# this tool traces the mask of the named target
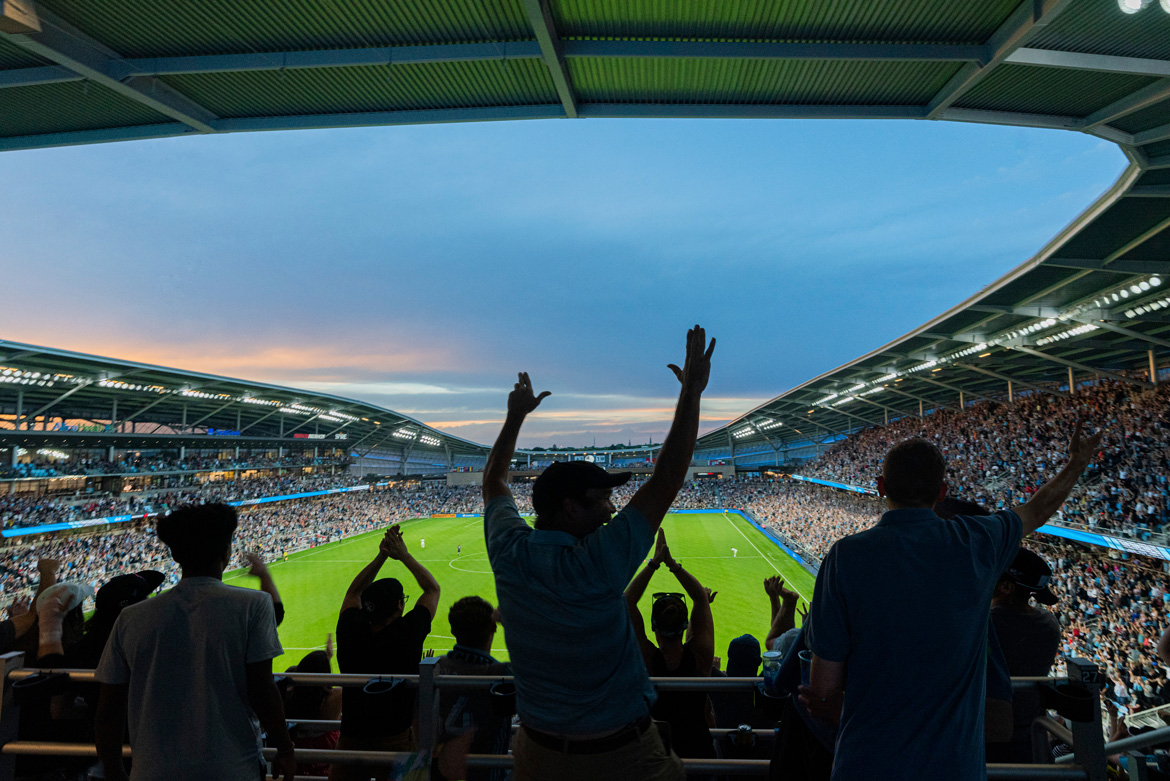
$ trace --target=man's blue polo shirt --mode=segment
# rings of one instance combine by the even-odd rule
[[[656,699],[633,631],[623,592],[654,541],[648,521],[637,509],[627,506],[607,524],[581,540],[566,532],[533,530],[521,517],[510,494],[492,499],[485,508],[485,534],[517,690],[517,711],[523,723],[538,730],[561,734],[582,734],[612,731],[647,714]]]
[[[991,516],[941,519],[930,509],[906,509],[886,512],[875,527],[839,540],[831,549],[819,569],[805,632],[806,643],[820,658],[846,664],[845,698],[832,775],[833,780],[918,778],[937,771],[956,781],[985,780],[984,708],[990,603],[999,575],[1010,566],[1020,542],[1023,527],[1016,513],[1008,509]]]

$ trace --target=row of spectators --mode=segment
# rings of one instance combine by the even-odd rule
[[[123,493],[117,496],[64,496],[17,494],[0,495],[0,527],[28,527],[117,516],[163,513],[179,505],[217,501],[225,502],[358,485],[360,480],[346,472],[330,475],[318,474],[244,478],[205,482],[192,478],[162,490]]]
[[[93,476],[124,474],[143,474],[182,471],[232,471],[253,469],[284,468],[326,465],[347,465],[349,461],[346,456],[315,456],[311,454],[291,454],[280,456],[267,452],[255,454],[244,452],[237,457],[190,455],[183,457],[173,454],[136,455],[128,452],[121,459],[111,460],[104,457],[80,455],[64,458],[37,452],[14,465],[0,465],[0,479],[40,477]]]
[[[1078,488],[1053,521],[1065,525],[1146,538],[1166,533],[1170,515],[1170,386],[1145,390],[1109,379],[1077,388],[1073,395],[1035,393],[1017,398],[1013,403],[980,400],[960,411],[944,408],[924,418],[907,417],[862,432],[832,447],[827,453],[801,469],[805,475],[873,488],[886,452],[897,442],[916,435],[937,444],[948,460],[948,482],[952,492],[996,510],[1024,502],[1061,468],[1067,435],[1079,417],[1106,431],[1103,447]]]

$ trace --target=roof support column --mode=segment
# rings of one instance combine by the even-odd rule
[[[1150,349],[1148,352],[1149,366],[1149,372],[1150,382],[1157,386],[1158,382],[1157,364],[1154,350]]]
[[[117,398],[115,397],[112,402],[110,425],[110,431],[116,434],[118,423],[118,409]]]
[[[961,410],[965,408],[964,392],[961,389],[959,392],[959,396],[960,408]]]
[[[17,396],[15,422],[15,430],[20,431],[22,426],[23,406],[24,394],[22,389],[17,389]],[[14,455],[15,453],[15,445],[14,447]]]
[[[920,398],[919,401],[919,416],[920,418],[924,417],[924,413],[923,402]]]
[[[1069,394],[1072,395],[1075,390],[1075,385],[1073,368],[1070,366],[1068,369],[1068,376]]]
[[[1014,401],[1013,384],[1011,380],[1008,380],[1008,399],[1009,403],[1013,403]]]

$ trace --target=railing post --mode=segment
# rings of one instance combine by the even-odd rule
[[[419,755],[425,761],[423,778],[429,781],[431,764],[430,759],[437,744],[439,729],[440,707],[440,693],[434,684],[439,658],[429,657],[421,660],[419,670],[418,704],[419,724],[418,749]]]
[[[18,739],[20,711],[14,700],[13,689],[13,682],[9,681],[8,676],[13,670],[24,667],[24,652],[11,652],[0,656],[0,683],[3,687],[2,701],[0,701],[0,746]],[[14,781],[16,756],[7,754],[0,754],[0,781]]]
[[[1066,661],[1067,673],[1071,683],[1083,688],[1090,698],[1093,716],[1087,721],[1071,721],[1071,729],[1076,763],[1087,769],[1088,781],[1106,781],[1106,755],[1104,749],[1105,741],[1101,722],[1100,675],[1098,666],[1093,662],[1086,659],[1068,657]]]
[[[1129,781],[1149,781],[1149,774],[1144,751],[1135,749],[1127,753],[1128,763],[1127,773]]]

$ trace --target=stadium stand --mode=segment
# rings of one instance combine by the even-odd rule
[[[942,429],[951,409],[1016,402],[1016,396],[1075,394],[1108,380],[1145,389],[1159,380],[1158,350],[1170,347],[1163,318],[1170,213],[1170,17],[1146,1],[1048,0],[975,3],[825,3],[814,12],[794,15],[791,4],[700,4],[683,13],[676,4],[524,1],[469,12],[465,3],[428,2],[422,15],[407,1],[317,10],[302,3],[230,3],[211,14],[125,0],[97,4],[46,0],[0,5],[0,150],[132,139],[268,129],[554,117],[807,117],[940,119],[1081,131],[1117,144],[1131,163],[1115,185],[1035,257],[968,300],[897,341],[806,383],[702,438],[698,458],[744,466],[793,465],[862,430],[890,425]],[[359,472],[403,475],[482,465],[487,450],[370,405],[299,391],[0,342],[0,439],[9,472],[17,475],[21,449],[170,448],[204,447],[288,449],[299,434],[328,438],[344,432]],[[1073,649],[1131,661],[1129,682],[1113,683],[1136,696],[1142,652],[1158,620],[1159,564],[1119,551],[1091,552],[1060,543],[1055,567],[1078,611],[1068,617]],[[747,483],[696,486],[686,503],[755,507],[807,551],[823,551],[836,535],[864,527],[866,499],[811,487]],[[1129,443],[1116,442],[1099,475],[1102,497],[1086,492],[1061,522],[1152,537],[1165,522],[1164,499],[1138,495],[1147,475],[1142,462],[1127,463]],[[301,530],[288,544],[350,532],[325,507],[349,513],[378,497],[354,493],[307,502]],[[991,485],[968,478],[993,501],[1022,493],[1053,458],[1042,453],[1023,472]],[[432,498],[442,508],[475,506],[464,490]],[[1104,758],[1077,755],[1090,779],[1104,779]],[[287,539],[258,530],[256,542],[283,545]],[[432,497],[402,499],[414,511],[427,509]],[[423,664],[419,689],[435,684]],[[64,553],[89,561],[93,553],[78,548]],[[295,505],[280,503],[253,512],[279,512]]]

